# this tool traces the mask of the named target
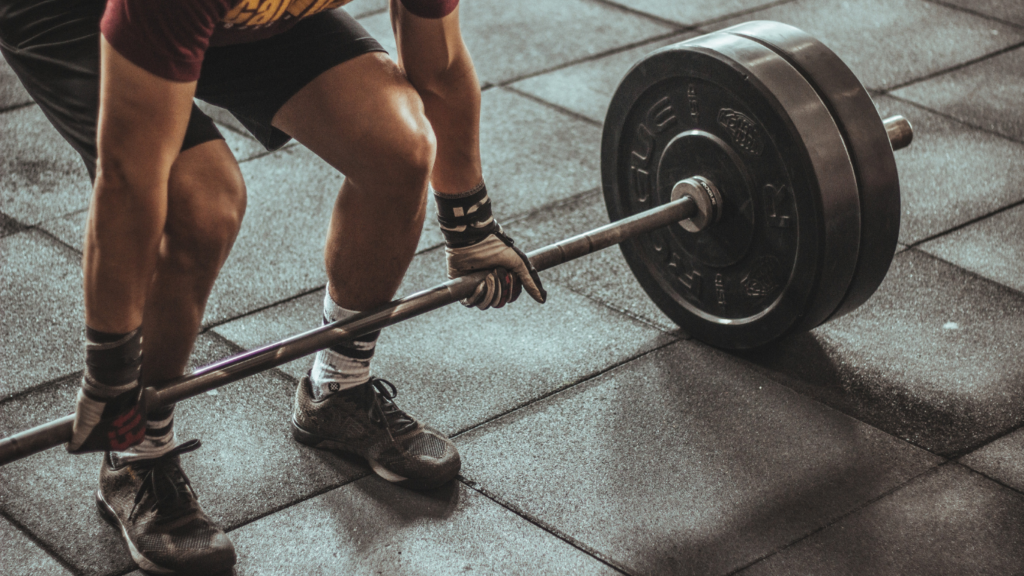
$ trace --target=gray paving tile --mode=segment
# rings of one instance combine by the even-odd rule
[[[1024,293],[1024,241],[1019,233],[1024,225],[1024,205],[991,216],[971,225],[921,245],[922,250],[989,279]]]
[[[80,369],[84,347],[83,333],[84,303],[82,291],[82,273],[78,257],[65,247],[35,230],[0,238],[0,315],[3,319],[0,333],[0,398]]]
[[[614,3],[684,25],[694,25],[748,12],[776,4],[778,0],[702,0],[687,2],[680,2],[673,0],[612,0]]]
[[[867,87],[875,89],[890,88],[976,58],[1024,40],[1024,33],[1020,29],[935,3],[918,0],[798,0],[714,25],[715,29],[750,20],[775,20],[796,26],[815,36],[839,55]]]
[[[237,575],[376,574],[440,575],[447,574],[613,574],[617,572],[526,521],[458,482],[426,495],[402,490],[372,476],[332,491],[231,532],[239,557]]]
[[[771,370],[768,375],[877,427],[942,455],[955,455],[1024,422],[1024,413],[1019,408],[1024,392],[1019,385],[1024,368],[1020,345],[1024,338],[1024,299],[1018,294],[912,249],[898,255],[877,293],[862,307],[807,334],[798,335],[744,356]]]
[[[976,126],[991,130],[1020,141],[1024,141],[1024,122],[1019,113],[1019,95],[1024,89],[1024,49],[1019,48],[940,76],[896,90],[893,95],[922,104]]]
[[[604,120],[609,103],[619,83],[630,68],[647,54],[660,47],[682,41],[698,34],[690,32],[646,44],[597,59],[589,60],[513,83],[511,87],[576,113],[600,123]]]
[[[739,574],[746,576],[805,574],[900,576],[910,574],[949,575],[996,575],[1019,574],[1024,562],[1024,528],[1020,520],[1024,510],[1024,497],[959,466],[950,465],[914,480],[909,485]]]
[[[458,439],[464,462],[463,475],[494,497],[600,554],[630,574],[725,574],[828,523],[936,464],[937,458],[780,386],[720,353],[694,342],[680,342],[472,431]]]
[[[1024,25],[1024,5],[1014,0],[941,0],[944,4],[961,7],[968,10],[1021,25]]]
[[[199,437],[205,444],[199,451],[183,457],[183,464],[209,515],[228,529],[366,473],[361,465],[321,451],[313,451],[292,441],[288,427],[294,391],[291,381],[272,371],[218,390],[216,395],[206,395],[181,403],[175,420],[179,441]],[[0,467],[0,507],[84,574],[120,574],[133,565],[115,530],[98,518],[93,498],[100,462],[98,453],[75,457],[58,448]],[[78,384],[75,376],[0,405],[0,436],[4,436],[70,413]],[[197,364],[207,364],[232,352],[216,337],[201,336],[195,355]]]
[[[17,76],[4,59],[0,56],[0,109],[5,109],[14,106],[24,105],[32,102],[32,98],[23,87]]]
[[[965,465],[1024,493],[1024,436],[1024,430],[1017,430],[961,458],[959,462]]]
[[[497,217],[504,219],[536,210],[552,202],[565,199],[600,185],[600,128],[503,89],[495,89],[484,92],[481,122],[481,150],[484,173]]]
[[[0,541],[4,542],[0,553],[0,562],[3,566],[4,574],[8,576],[63,576],[72,574],[57,561],[51,557],[16,527],[0,516]]]
[[[895,154],[900,179],[902,200],[900,242],[912,244],[1024,199],[1024,146],[925,111],[889,98],[878,98],[876,103],[883,117],[899,114],[906,116],[914,126],[915,137],[911,145]]]
[[[344,10],[354,17],[359,18],[377,12],[388,10],[388,0],[356,0],[344,6]]]
[[[5,135],[0,142],[0,211],[27,225],[33,225],[44,220],[86,208],[91,191],[89,177],[81,158],[62,138],[50,124],[36,105],[0,114],[0,134]]]
[[[38,227],[51,234],[60,241],[66,244],[79,252],[83,252],[86,226],[89,212],[88,207],[79,211],[45,221],[39,224]]]
[[[456,304],[397,324],[382,332],[374,362],[373,372],[396,383],[400,388],[399,405],[439,429],[450,434],[668,342],[670,337],[557,285],[549,286],[549,301],[541,307],[524,296],[510,307],[483,312]],[[322,311],[323,292],[319,292],[217,327],[216,331],[244,348],[251,349],[315,327]],[[416,257],[398,294],[406,295],[444,282],[445,270],[443,251],[435,250]],[[297,360],[283,369],[298,378],[311,367],[311,360]]]
[[[677,331],[679,327],[654,305],[635,278],[618,247],[609,247],[603,251],[566,263],[542,273],[542,279],[546,282],[557,282],[568,286],[573,290],[667,331]],[[547,209],[528,220],[515,222],[516,241],[532,249],[543,247],[605,225],[609,220],[601,191],[593,191]]]
[[[618,47],[636,43],[671,32],[674,28],[644,17],[598,2],[583,0],[561,0],[553,2],[511,3],[500,0],[477,0],[460,5],[460,22],[465,41],[473,57],[481,83],[498,84],[570,62],[593,56]],[[388,14],[384,13],[359,20],[370,33],[394,56],[396,52]]]
[[[222,129],[227,128],[239,134],[248,134],[247,129],[226,109],[210,104],[196,98],[195,102],[200,109],[217,123],[220,124]]]

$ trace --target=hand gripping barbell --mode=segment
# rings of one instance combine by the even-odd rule
[[[624,77],[611,101],[602,139],[602,176],[604,196],[613,223],[529,253],[535,268],[544,270],[619,243],[629,265],[651,299],[689,335],[716,346],[733,349],[758,347],[797,331],[809,330],[860,305],[878,288],[893,258],[899,226],[899,184],[892,152],[911,143],[911,125],[899,115],[882,122],[864,88],[842,61],[824,45],[796,28],[773,22],[751,22],[660,49],[636,64]],[[468,297],[487,273],[479,272],[394,301],[390,304],[212,364],[145,392],[149,409],[174,403]],[[0,465],[67,442],[71,438],[72,415],[0,440]]]

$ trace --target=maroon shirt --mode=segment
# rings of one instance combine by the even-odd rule
[[[347,4],[350,0],[109,0],[100,26],[102,33],[119,54],[151,73],[172,81],[193,81],[198,79],[205,51],[208,47],[243,43],[264,39],[289,29],[302,18]],[[454,10],[459,0],[402,0],[407,9],[418,17],[440,18]]]

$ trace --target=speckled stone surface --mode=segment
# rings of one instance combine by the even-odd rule
[[[181,404],[180,436],[206,442],[184,462],[208,511],[231,529],[243,556],[237,573],[507,574],[590,573],[667,574],[1013,574],[1020,571],[1024,452],[1024,303],[1018,254],[1024,187],[1024,131],[1018,118],[1024,4],[1011,0],[537,0],[527,3],[463,0],[462,25],[483,85],[482,156],[496,215],[520,246],[530,250],[605,223],[598,152],[604,109],[624,70],[655,46],[750,19],[775,18],[805,29],[836,50],[870,88],[882,115],[905,114],[917,129],[913,146],[896,154],[903,190],[901,245],[888,278],[870,302],[850,315],[751,355],[724,354],[688,339],[648,301],[615,247],[542,273],[552,299],[541,307],[524,298],[505,310],[482,312],[454,305],[384,331],[373,370],[397,383],[400,407],[456,436],[468,478],[423,496],[380,482],[361,462],[293,444],[286,430],[293,386],[309,358]],[[0,361],[0,437],[70,412],[81,366],[81,243],[91,185],[82,164],[0,62]],[[298,144],[269,155],[227,113],[212,110],[241,164],[251,194],[245,228],[212,298],[196,363],[206,364],[238,349],[221,332],[248,349],[318,325],[324,281],[322,251],[329,213],[342,177]],[[96,516],[93,500],[99,457],[71,457],[58,448],[0,468],[0,573],[9,573],[9,521],[20,553],[45,562],[81,575],[139,576],[116,533]],[[403,294],[440,283],[446,270],[432,204]],[[386,0],[356,0],[345,7],[395,53]]]
[[[942,455],[957,455],[1024,422],[1020,405],[1024,400],[1024,389],[1019,385],[1024,369],[1019,343],[1024,342],[1024,297],[912,249],[896,257],[885,281],[871,299],[856,311],[805,334],[794,336],[744,356],[771,370],[770,375],[857,418]]]
[[[573,290],[661,329],[682,336],[675,323],[657,308],[634,277],[619,248],[614,246],[543,272],[543,278],[564,284]],[[553,207],[527,221],[516,223],[517,241],[531,250],[581,234],[607,224],[609,220],[603,196],[599,191],[591,191]]]
[[[81,158],[63,139],[50,124],[37,106],[31,106],[0,113],[0,211],[27,225],[34,225],[44,220],[87,208],[91,191],[89,177]]]
[[[1024,526],[1020,521],[1024,508],[1024,496],[959,466],[949,465],[923,475],[880,501],[875,502],[791,547],[739,573],[743,576],[806,574],[900,576],[910,574],[920,574],[957,576],[965,574],[995,576],[1019,573],[1024,563]]]
[[[618,572],[533,525],[458,482],[425,494],[404,490],[373,477],[353,483],[246,526],[230,534],[240,557],[235,573],[240,576],[330,574],[372,575],[383,574],[421,574],[444,575],[471,574],[614,574]]]
[[[594,59],[515,82],[510,87],[559,106],[599,123],[603,122],[612,96],[619,83],[630,68],[647,54],[660,47],[682,41],[698,34],[692,31],[614,53],[601,58]],[[680,6],[684,3],[673,3]]]
[[[227,529],[242,524],[295,502],[368,473],[363,464],[300,445],[292,440],[288,425],[294,394],[293,382],[271,371],[180,404],[175,417],[178,440],[202,439],[203,448],[182,458],[183,465],[210,516]],[[97,485],[101,455],[71,456],[58,447],[0,468],[0,508],[28,528],[77,569],[89,574],[124,573],[133,564],[116,531],[97,516],[93,495]],[[0,405],[0,437],[71,413],[78,384],[75,376]],[[206,364],[234,352],[215,337],[201,336],[195,355],[196,363]]]
[[[499,310],[478,311],[454,304],[385,329],[379,339],[372,369],[375,374],[393,381],[399,388],[398,405],[449,435],[509,410],[671,341],[670,337],[642,323],[608,309],[555,283],[547,286],[549,302],[538,306],[524,293],[516,303]],[[318,326],[324,294],[319,292],[215,328],[216,332],[248,350]],[[406,295],[444,282],[444,254],[440,249],[416,257],[398,294]],[[298,378],[313,364],[311,358],[291,362],[284,370]]]
[[[70,576],[71,572],[64,568],[59,562],[49,555],[20,530],[4,518],[0,516],[0,540],[3,544],[0,548],[0,563],[3,567],[3,573],[7,576]]]
[[[902,204],[900,242],[907,244],[915,243],[1024,199],[1024,146],[992,134],[976,130],[913,106],[887,97],[875,99],[882,118],[897,114],[903,114],[914,126],[914,141],[910,146],[895,153],[899,173]]]
[[[0,56],[0,110],[27,104],[32,102],[31,97],[21,84],[16,75],[4,59]]]
[[[1018,48],[969,66],[894,91],[892,95],[925,105],[932,110],[937,110],[970,124],[994,131],[1018,141],[1024,141],[1024,121],[1019,113],[1019,95],[1024,89],[1024,48]]]
[[[939,4],[920,0],[797,0],[712,25],[709,29],[717,29],[750,20],[774,20],[795,26],[813,35],[834,51],[853,71],[866,87],[876,89],[891,88],[971,60],[1021,41],[1024,37],[1024,30]]]
[[[961,458],[959,462],[1019,491],[1024,492],[1024,444],[1024,431],[1019,429]]]
[[[82,276],[78,255],[38,231],[28,231],[0,238],[0,260],[3,272],[0,276],[0,343],[0,399],[40,383],[80,370],[84,355],[84,300],[81,288]]]
[[[500,84],[626,45],[673,32],[674,27],[602,2],[583,0],[560,0],[556,2],[507,2],[503,0],[475,0],[461,4],[459,9],[462,34],[473,58],[481,83]],[[394,56],[394,42],[388,14],[384,13],[359,20]]]
[[[939,459],[774,383],[725,356],[697,343],[682,341],[459,437],[464,463],[462,475],[496,498],[601,555],[630,574],[725,574],[810,533],[933,466]]]
[[[1024,25],[1024,5],[1014,0],[942,0],[944,4],[955,6],[984,15],[1003,20],[1020,25]]]
[[[1024,207],[1019,206],[991,216],[920,246],[922,250],[984,277],[1024,293],[1024,238],[1019,234],[1024,224]]]
[[[692,26],[746,13],[753,12],[776,3],[774,0],[701,0],[686,2],[681,2],[674,0],[612,0],[611,3],[626,7],[632,10],[648,14],[683,25]]]

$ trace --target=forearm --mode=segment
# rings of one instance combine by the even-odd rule
[[[106,332],[119,333],[130,331],[141,324],[146,292],[154,272],[166,214],[166,186],[161,190],[140,190],[123,181],[105,176],[100,172],[97,177],[88,223],[83,261],[86,319],[87,326]]]
[[[483,180],[479,150],[480,90],[472,60],[459,31],[458,10],[441,19],[425,19],[414,16],[405,11],[398,0],[392,0],[392,20],[399,48],[399,60],[411,83],[420,95],[437,141],[437,151],[431,182],[436,190],[442,193],[456,194],[471,189]]]

